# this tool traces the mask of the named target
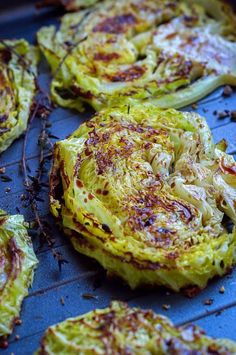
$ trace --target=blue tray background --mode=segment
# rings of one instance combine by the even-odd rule
[[[193,321],[204,328],[211,336],[220,337],[227,337],[236,341],[236,269],[230,274],[221,279],[212,281],[206,289],[193,299],[189,299],[182,295],[168,292],[164,289],[132,291],[121,283],[106,280],[99,265],[91,260],[76,253],[63,235],[56,227],[52,218],[49,214],[47,191],[42,194],[44,202],[40,203],[40,214],[50,221],[56,238],[55,248],[70,262],[63,266],[61,272],[47,247],[39,248],[39,241],[34,237],[34,244],[40,264],[35,274],[33,286],[23,304],[21,315],[22,325],[16,326],[12,335],[9,339],[9,347],[5,350],[0,350],[4,354],[31,354],[37,349],[41,337],[46,328],[69,317],[75,316],[99,307],[106,307],[111,300],[117,299],[126,301],[132,306],[138,306],[152,309],[171,318],[176,325],[184,324]],[[35,32],[43,25],[58,23],[58,19],[61,14],[60,10],[46,9],[39,11],[35,10],[33,1],[27,1],[12,1],[8,4],[0,0],[0,38],[19,38],[24,37],[34,44],[35,38]],[[22,177],[19,171],[19,165],[23,139],[20,138],[5,152],[0,157],[0,167],[6,167],[6,174],[12,177],[12,182],[6,183],[0,182],[0,207],[12,214],[17,213],[16,206],[28,221],[34,217],[29,209],[22,207],[21,195],[24,191]],[[213,110],[236,110],[236,92],[229,98],[222,98],[222,88],[215,92],[200,102],[196,111],[206,117],[216,143],[224,137],[229,141],[228,153],[236,154],[236,123],[227,118],[222,120],[213,115]],[[83,121],[91,116],[91,112],[80,114],[73,111],[56,108],[48,118],[52,124],[51,130],[52,134],[62,139],[74,131]],[[29,143],[27,147],[27,160],[33,175],[37,166],[39,150],[35,138],[40,134],[40,123],[36,120],[32,126],[29,137]],[[50,79],[50,74],[46,63],[42,62],[41,67],[40,81],[46,88]],[[87,293],[95,295],[97,299],[86,299],[82,296]],[[211,306],[204,305],[204,301],[211,298],[214,300]],[[162,309],[162,304],[168,304],[172,307],[167,311]],[[221,286],[225,286],[225,293],[221,294],[219,290]],[[11,188],[10,192],[4,192],[7,187]],[[60,303],[62,296],[66,304]],[[15,339],[16,334],[20,336],[19,340]],[[193,110],[191,106],[185,110]]]

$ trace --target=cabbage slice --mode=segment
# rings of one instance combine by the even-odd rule
[[[13,141],[21,135],[26,129],[31,107],[36,89],[35,79],[37,70],[36,68],[39,57],[39,51],[35,47],[31,46],[24,40],[4,40],[5,45],[0,42],[0,153],[9,147]]]
[[[82,354],[135,354],[139,355],[148,354],[159,355],[199,353],[209,355],[213,353],[228,355],[236,353],[236,343],[227,339],[215,339],[208,337],[202,329],[196,326],[191,324],[179,327],[175,327],[171,321],[166,317],[157,314],[150,310],[143,310],[138,308],[130,307],[126,304],[121,302],[113,301],[110,306],[104,309],[97,309],[76,318],[70,318],[56,325],[49,327],[45,333],[41,341],[41,348],[35,353],[38,355],[61,354],[71,355],[77,353]]]
[[[51,88],[52,94],[55,100],[59,105],[76,109],[80,111],[84,109],[84,103],[90,103],[97,111],[109,105],[120,103],[150,102],[160,107],[171,108],[179,108],[185,106],[202,98],[220,86],[225,84],[236,85],[236,21],[231,9],[220,0],[198,1],[183,0],[179,1],[159,0],[122,0],[118,2],[112,1],[106,1],[92,8],[64,15],[59,31],[55,26],[43,27],[38,33],[38,43],[52,69],[54,77]]]
[[[228,233],[222,220],[225,214],[234,224],[236,220],[236,164],[233,158],[217,148],[213,143],[211,133],[204,119],[195,113],[182,113],[173,109],[165,110],[147,105],[124,106],[109,108],[98,113],[89,121],[81,125],[78,130],[67,139],[55,144],[54,161],[50,179],[50,199],[51,211],[61,222],[65,232],[71,240],[76,250],[98,260],[109,273],[117,275],[123,279],[133,288],[143,285],[163,285],[177,291],[188,286],[194,285],[203,288],[212,277],[225,274],[236,261],[236,229]]]
[[[28,293],[28,289],[31,285],[33,280],[33,273],[38,261],[34,253],[30,238],[27,233],[26,225],[22,215],[18,215],[10,216],[0,209],[0,293],[0,338],[9,335],[12,331],[14,325],[14,321],[19,315],[22,302],[24,298]]]

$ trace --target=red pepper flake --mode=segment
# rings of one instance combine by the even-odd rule
[[[88,199],[91,200],[94,198],[94,195],[90,193],[88,195]]]
[[[86,156],[90,156],[92,153],[87,147],[84,152]]]
[[[94,60],[108,62],[114,59],[117,59],[121,56],[117,53],[95,53],[94,58]]]
[[[236,164],[234,164],[230,166],[228,166],[224,165],[224,159],[221,159],[220,164],[219,163],[220,168],[223,173],[227,173],[231,175],[236,175]]]
[[[76,184],[79,188],[82,188],[84,186],[81,180],[77,179]]]
[[[112,33],[116,34],[125,32],[126,28],[136,23],[136,19],[133,14],[125,14],[123,15],[119,15],[108,18],[107,18],[101,22],[93,28],[93,32],[99,32]]]
[[[105,190],[103,190],[102,194],[105,196],[109,194],[109,191]]]
[[[113,75],[109,75],[108,78],[110,81],[115,82],[128,82],[133,81],[140,78],[144,73],[146,70],[146,68],[141,66],[133,65],[133,66],[123,71],[120,71],[116,73]]]

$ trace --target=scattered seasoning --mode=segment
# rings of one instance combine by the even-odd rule
[[[61,297],[60,300],[61,305],[64,306],[65,304],[65,302],[64,297]]]
[[[231,120],[236,121],[236,110],[232,110],[234,111],[231,111],[230,115],[231,119]]]
[[[94,295],[90,293],[86,293],[82,294],[82,297],[85,299],[97,299],[97,296]]]
[[[11,182],[12,180],[13,179],[6,175],[1,175],[0,178],[1,181],[4,182]]]
[[[22,201],[28,200],[27,199],[27,198],[25,194],[21,194],[20,199]]]
[[[222,96],[227,97],[231,96],[233,92],[233,89],[228,85],[226,85],[223,90],[222,95]]]
[[[20,338],[20,336],[18,335],[17,336],[16,334],[15,339],[17,342]]]
[[[209,299],[208,299],[204,301],[204,305],[208,305],[208,306],[212,305],[214,300],[211,298]]]
[[[162,307],[164,310],[168,310],[172,307],[168,304],[163,304]]]
[[[52,229],[48,222],[43,220],[39,213],[38,206],[38,202],[42,202],[42,199],[40,199],[39,194],[44,186],[42,183],[42,179],[45,173],[45,163],[52,158],[52,149],[53,145],[50,139],[50,133],[47,128],[48,123],[47,119],[53,108],[52,104],[48,96],[41,88],[35,76],[35,78],[37,85],[37,92],[35,96],[35,101],[32,107],[30,118],[29,117],[27,128],[24,137],[21,161],[21,169],[24,179],[24,184],[26,192],[26,196],[27,204],[24,206],[31,209],[34,215],[36,224],[35,230],[42,242],[47,244],[54,258],[58,262],[59,271],[61,271],[62,265],[69,262],[63,257],[63,255],[54,248],[54,243],[55,241],[52,234]],[[35,176],[28,176],[29,169],[26,158],[26,148],[30,129],[33,122],[36,117],[40,119],[41,125],[41,132],[38,138],[39,156],[38,168]]]
[[[5,189],[6,194],[7,193],[11,191],[11,189],[12,188],[8,187],[6,188]]]
[[[196,103],[194,103],[190,106],[195,110],[198,108],[198,104]]]
[[[219,289],[219,293],[224,294],[225,292],[225,287],[223,286]]]
[[[14,321],[14,324],[18,326],[22,324],[22,320],[20,318],[16,318]]]
[[[217,111],[217,114],[218,118],[222,119],[228,117],[229,117],[230,113],[228,110],[223,110],[225,111]]]
[[[7,349],[9,344],[8,345],[8,341],[7,340],[3,340],[1,341],[0,342],[0,348],[3,349]]]
[[[188,297],[188,298],[192,298],[199,294],[201,292],[201,288],[200,288],[197,286],[190,286],[192,287],[188,287],[183,290],[184,295]]]
[[[5,174],[6,170],[6,168],[5,167],[1,167],[0,170],[0,174]]]

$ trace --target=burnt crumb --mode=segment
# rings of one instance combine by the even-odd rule
[[[230,111],[228,110],[225,110],[221,111],[217,111],[217,116],[219,119],[223,119],[230,116]]]
[[[15,339],[17,342],[20,338],[20,336],[18,335],[17,336],[16,334]]]
[[[223,286],[219,289],[219,293],[224,294],[225,292],[225,287]]]
[[[201,289],[197,286],[190,286],[188,287],[184,289],[183,288],[183,293],[186,297],[191,298],[192,298],[198,295],[201,291]]]
[[[105,232],[110,233],[111,233],[111,231],[108,225],[104,224],[102,224],[102,228]]]
[[[208,299],[204,301],[204,305],[208,305],[209,306],[213,304],[214,300],[211,298],[209,299]]]
[[[17,326],[22,324],[22,320],[20,318],[16,318],[14,321],[14,324],[17,325]]]
[[[0,178],[1,181],[4,182],[11,182],[12,180],[13,179],[6,175],[1,175]]]
[[[196,103],[194,103],[190,106],[195,110],[198,108],[198,104]]]
[[[85,299],[97,299],[97,296],[94,295],[90,293],[86,293],[82,294],[82,297]]]
[[[5,167],[1,167],[0,170],[0,174],[5,174],[6,170],[6,168]]]
[[[231,111],[230,116],[232,121],[236,121],[236,110],[232,110],[234,111]]]
[[[162,307],[164,310],[168,310],[172,307],[168,304],[163,304]]]
[[[61,297],[60,300],[61,305],[64,306],[65,304],[65,302],[64,297]]]
[[[8,345],[8,341],[5,339],[1,340],[0,341],[0,349],[7,349],[9,344]]]
[[[228,85],[226,85],[223,90],[222,95],[222,96],[227,97],[231,96],[233,92],[233,89]]]

